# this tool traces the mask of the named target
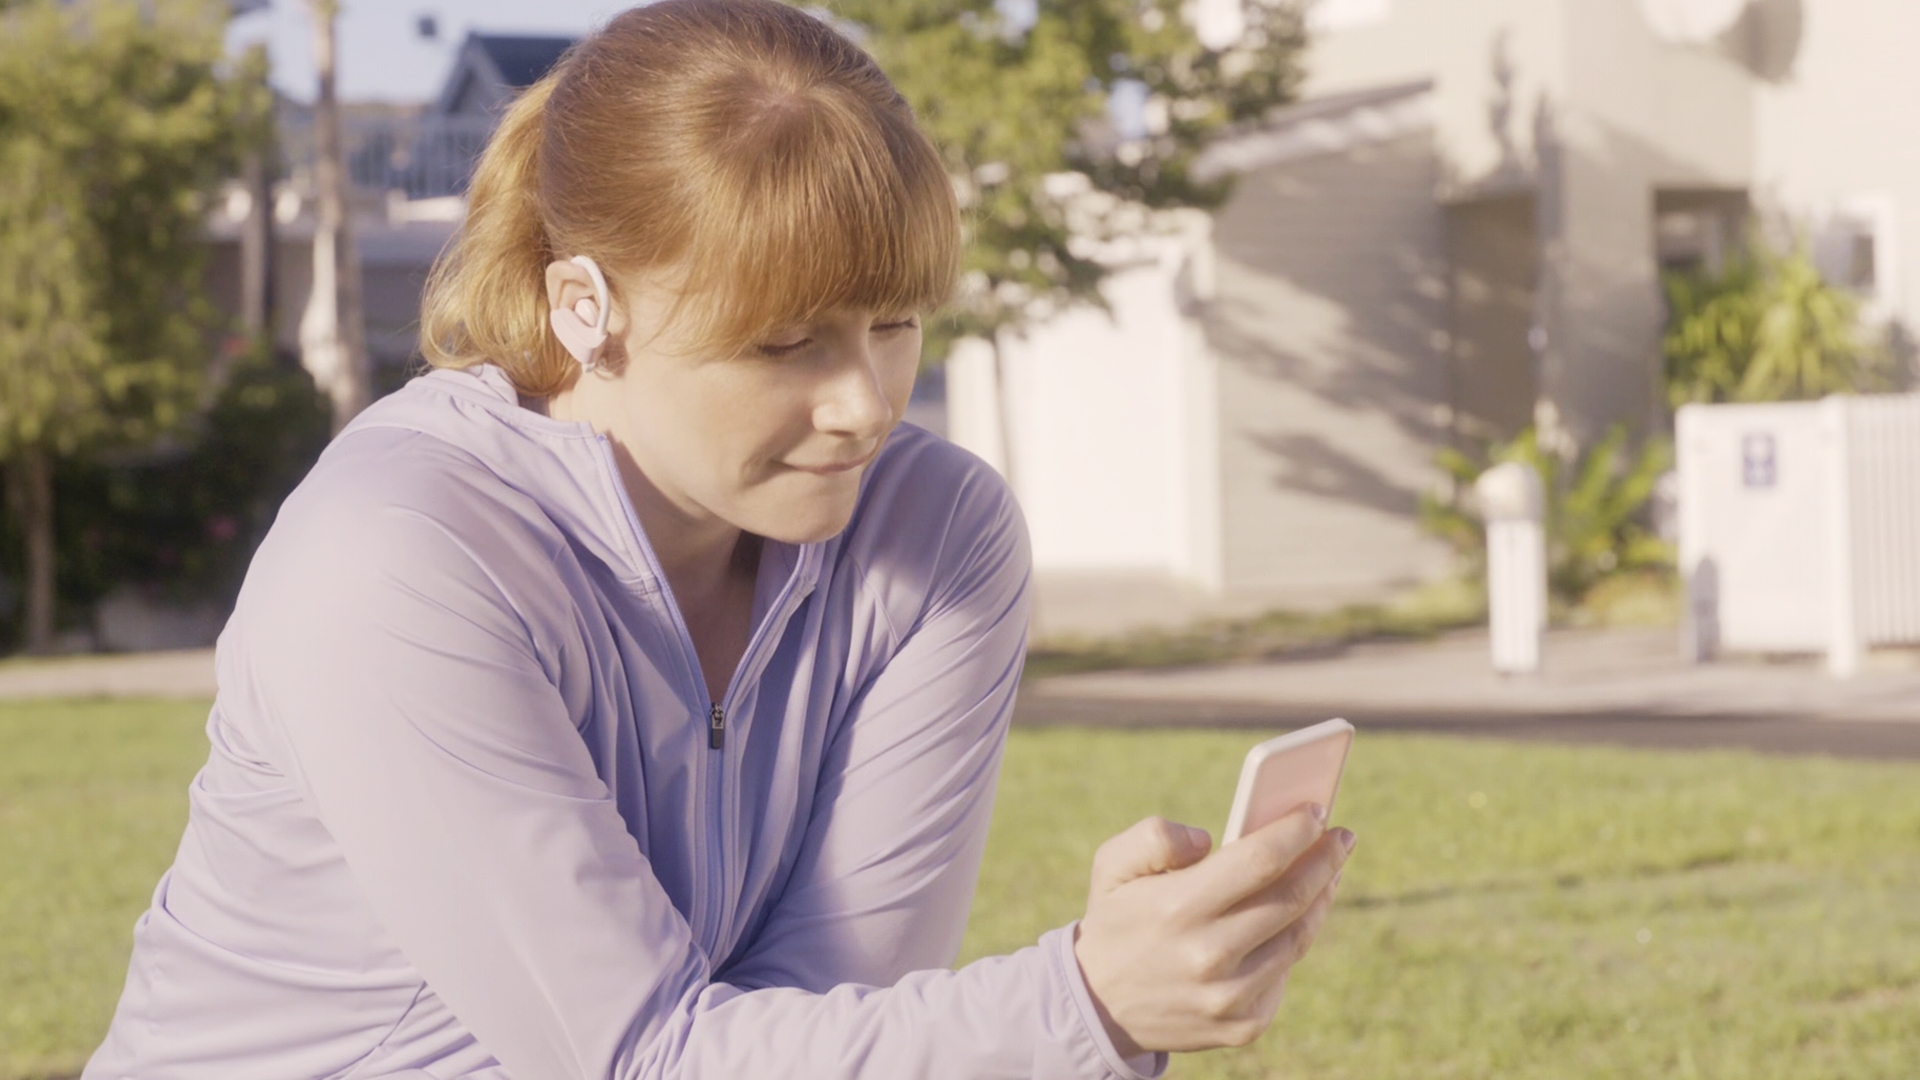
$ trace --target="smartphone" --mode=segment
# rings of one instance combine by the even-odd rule
[[[1230,843],[1308,803],[1319,803],[1331,812],[1354,732],[1352,724],[1338,717],[1267,741],[1252,748],[1246,756],[1222,844]]]

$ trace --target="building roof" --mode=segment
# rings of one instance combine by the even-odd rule
[[[1423,79],[1310,99],[1273,112],[1261,121],[1227,130],[1202,152],[1194,164],[1193,175],[1204,182],[1226,175],[1384,141],[1432,128],[1432,80]]]
[[[569,37],[550,36],[494,35],[474,33],[469,36],[469,44],[486,54],[506,85],[522,90],[543,77],[577,39]]]
[[[442,115],[496,115],[518,93],[543,77],[575,42],[574,38],[551,36],[506,35],[470,33],[462,43],[432,112]]]

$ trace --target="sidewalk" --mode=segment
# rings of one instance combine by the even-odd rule
[[[1695,665],[1681,661],[1674,631],[1659,629],[1550,632],[1543,647],[1543,670],[1535,675],[1503,677],[1492,673],[1486,634],[1466,631],[1431,642],[1358,645],[1321,658],[1164,671],[1114,671],[1052,677],[1036,688],[1042,696],[1103,699],[1211,701],[1282,705],[1312,711],[1422,712],[1466,716],[1496,713],[1539,715],[1597,714],[1682,716],[1697,715],[1779,716],[1842,720],[1920,722],[1920,664],[1902,665],[1908,654],[1875,654],[1864,672],[1849,681],[1830,678],[1814,656],[1772,663],[1752,657]]]
[[[70,656],[41,659],[18,658],[0,661],[0,700],[60,697],[121,697],[212,698],[215,692],[213,648],[142,653]]]
[[[1733,746],[1773,751],[1920,758],[1920,653],[1877,653],[1853,680],[1831,679],[1815,657],[1776,661],[1740,657],[1697,666],[1680,661],[1673,630],[1633,630],[1551,632],[1545,642],[1543,671],[1528,677],[1499,677],[1491,672],[1484,632],[1462,632],[1429,642],[1363,644],[1281,661],[1179,669],[1107,671],[1030,680],[1023,686],[1016,719],[1020,724],[1120,727],[1209,726],[1282,729],[1338,715],[1372,730],[1421,730],[1456,734],[1675,747]],[[51,697],[124,697],[211,698],[214,692],[212,649],[0,662],[0,700]]]
[[[1289,727],[1344,715],[1363,728],[1673,747],[1738,747],[1781,752],[1920,757],[1920,656],[1906,652],[1875,654],[1860,675],[1847,681],[1828,677],[1819,658],[1732,658],[1698,666],[1682,661],[1671,629],[1550,632],[1543,648],[1543,671],[1530,676],[1502,677],[1492,673],[1485,632],[1460,632],[1431,642],[1366,644],[1284,661],[1151,671],[1114,671],[1050,677],[1025,686],[1017,719],[1030,725]]]

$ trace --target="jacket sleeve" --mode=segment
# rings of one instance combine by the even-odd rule
[[[462,1023],[516,1080],[633,1078],[1096,1078],[1124,1075],[1089,1027],[1090,1008],[1068,945],[1060,940],[951,971],[918,971],[885,988],[859,984],[783,986],[720,983],[625,827],[541,658],[540,627],[516,606],[509,566],[536,556],[524,535],[460,528],[403,501],[291,500],[256,563],[237,609],[235,645],[265,749],[308,798],[392,940]],[[993,753],[961,755],[957,768],[990,770]],[[1019,650],[1002,642],[991,646],[1004,669]],[[970,829],[975,809],[954,819]]]
[[[861,691],[826,755],[805,842],[787,885],[749,950],[723,973],[729,983],[824,990],[843,983],[891,985],[913,972],[952,965],[961,945],[989,826],[1001,758],[1023,664],[1031,603],[1031,560],[1022,517],[1002,482],[976,475],[943,510],[930,596],[904,625],[904,641]],[[1083,1023],[1109,1068],[1123,1077],[1164,1071],[1164,1056],[1122,1060],[1104,1033],[1071,951],[1073,926],[1043,936],[1039,947],[1068,982]]]
[[[845,982],[890,985],[911,971],[952,965],[961,944],[987,834],[1001,758],[1024,656],[1030,604],[1029,562],[1023,529],[1009,500],[983,515],[962,498],[938,531],[947,550],[932,562],[933,595],[898,616],[900,641],[858,692],[826,749],[800,854],[771,913],[747,952],[727,968],[726,977],[737,983],[824,989]],[[885,586],[868,587],[872,602],[886,610]],[[898,577],[883,568],[860,568],[867,579]]]

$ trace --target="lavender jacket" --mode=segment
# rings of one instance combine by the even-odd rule
[[[1123,1060],[1105,1037],[1062,927],[1025,950],[952,970],[977,875],[1028,623],[1029,559],[1022,521],[1004,484],[972,456],[904,425],[870,468],[849,529],[823,544],[765,546],[755,597],[755,632],[723,702],[710,702],[684,625],[624,492],[603,435],[523,409],[500,370],[490,367],[429,373],[364,412],[334,442],[279,512],[218,643],[210,759],[191,785],[191,816],[175,861],[137,925],[126,991],[85,1080],[280,1080],[338,1078],[1130,1078],[1164,1069],[1164,1057]]]

